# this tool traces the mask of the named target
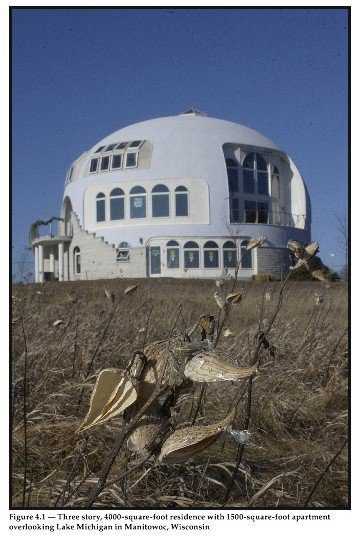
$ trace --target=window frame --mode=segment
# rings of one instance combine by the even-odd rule
[[[185,186],[177,186],[174,191],[174,199],[175,213],[175,217],[190,217],[190,200],[189,196],[190,192],[188,188]],[[185,195],[186,197],[187,210],[187,214],[177,214],[177,196],[182,196]]]
[[[96,196],[96,223],[102,223],[107,221],[107,211],[106,200],[106,196],[103,192],[99,192]],[[104,219],[102,220],[98,220],[98,204],[99,202],[103,202],[104,210]]]
[[[200,249],[199,244],[193,241],[187,241],[183,246],[183,265],[185,270],[194,269],[200,269]],[[191,267],[187,266],[186,253],[192,252],[193,253],[197,253],[197,266],[195,267],[191,266]]]
[[[124,154],[121,152],[117,153],[113,153],[111,157],[111,163],[110,170],[118,170],[122,169],[123,165],[123,158]],[[118,156],[120,157],[120,166],[118,167],[114,167],[113,165],[113,161],[115,157],[119,157]]]
[[[169,269],[180,269],[181,264],[180,261],[180,244],[175,240],[169,240],[166,245],[166,268]],[[172,251],[177,251],[177,266],[169,266],[169,252],[171,252]]]
[[[89,168],[89,174],[90,174],[94,175],[98,173],[100,161],[100,157],[94,157],[90,159]],[[97,165],[95,170],[93,171],[91,170],[91,166],[93,161],[96,161],[96,165]]]
[[[219,246],[215,241],[209,240],[204,243],[203,248],[203,268],[208,270],[211,269],[219,269],[220,267],[220,250]],[[216,258],[217,265],[213,266],[214,265],[207,265],[206,262],[206,253],[208,252],[212,252],[216,254],[217,260]]]
[[[228,269],[234,269],[238,266],[238,261],[237,246],[235,242],[231,240],[227,241],[225,241],[222,246],[223,267],[223,268]],[[225,255],[226,252],[233,252],[235,259],[235,264],[233,265],[228,265],[226,264]]]
[[[121,221],[125,219],[125,195],[124,191],[120,188],[116,187],[111,190],[111,191],[109,195],[109,209],[110,221]],[[119,199],[122,203],[123,210],[123,214],[122,217],[118,218],[113,218],[112,215],[112,201],[118,200],[116,199]],[[121,191],[121,193],[120,194],[112,195],[112,193],[117,190]]]
[[[170,213],[170,191],[168,187],[166,185],[162,184],[157,184],[152,188],[151,195],[151,217],[154,218],[169,218],[171,214]],[[154,199],[157,199],[157,197],[164,197],[167,196],[167,203],[168,213],[165,215],[155,215],[154,212]],[[162,191],[155,191],[156,189],[161,187],[166,189]]]
[[[81,252],[79,246],[75,246],[73,250],[73,273],[76,275],[80,275],[81,273]],[[78,264],[79,266],[79,271],[78,268]]]
[[[144,187],[140,186],[133,186],[129,192],[129,218],[138,220],[148,218],[147,201],[148,201],[147,196],[147,192]],[[140,197],[144,198],[144,208],[145,214],[144,216],[136,217],[132,215],[133,205],[132,206],[133,200],[134,198],[138,198]],[[143,193],[139,192],[135,193],[137,192],[131,193],[138,188],[143,189]]]

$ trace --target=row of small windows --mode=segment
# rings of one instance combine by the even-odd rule
[[[269,194],[269,175],[267,163],[263,157],[257,153],[249,153],[245,158],[241,166],[235,159],[229,158],[226,159],[227,172],[228,176],[229,191],[231,194],[240,193],[267,195]],[[279,172],[276,166],[273,169],[272,176],[276,176],[279,180]]]
[[[153,187],[151,195],[152,211],[152,217],[170,217],[170,192],[167,186],[159,184]],[[145,189],[141,186],[135,186],[130,190],[129,203],[129,215],[131,219],[144,218],[147,216],[147,194]],[[125,218],[125,193],[121,188],[116,188],[111,191],[109,200],[110,220],[120,220]],[[189,201],[187,188],[183,186],[178,186],[175,190],[175,215],[179,217],[188,216],[189,212]],[[106,221],[106,195],[101,192],[96,195],[96,222],[102,222]]]
[[[196,269],[200,268],[200,263],[201,251],[199,245],[193,241],[189,241],[184,244],[183,249],[184,269]],[[204,268],[219,268],[221,255],[220,249],[217,243],[213,241],[208,241],[203,245],[202,252],[203,264]],[[238,262],[237,253],[237,245],[232,241],[228,241],[223,244],[222,250],[223,268],[235,268]],[[180,267],[180,247],[178,241],[172,240],[167,243],[167,268],[173,269]],[[246,269],[252,268],[252,259],[251,252],[246,250],[248,240],[243,240],[240,245],[240,264],[241,268]]]
[[[138,164],[138,153],[144,141],[138,140],[129,143],[125,142],[117,144],[117,143],[99,147],[94,153],[100,153],[101,155],[97,157],[93,157],[90,162],[89,172],[94,174],[98,172],[105,172],[111,170],[117,170],[123,168],[136,168]]]

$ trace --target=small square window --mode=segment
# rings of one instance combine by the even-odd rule
[[[98,158],[93,158],[92,160],[91,158],[90,168],[90,172],[93,173],[97,171],[98,167]]]
[[[104,156],[103,158],[102,156],[100,170],[103,171],[108,170],[109,166],[110,158],[109,156]]]
[[[112,169],[117,169],[121,168],[122,158],[122,154],[114,154],[112,158]]]
[[[126,162],[126,168],[130,168],[138,166],[137,165],[137,153],[133,153],[133,152],[131,153],[127,153]]]

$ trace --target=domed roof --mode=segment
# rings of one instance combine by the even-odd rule
[[[177,115],[152,119],[130,125],[112,133],[96,143],[91,149],[91,153],[101,146],[123,141],[138,140],[148,140],[152,142],[163,141],[169,141],[175,144],[188,144],[196,145],[201,141],[210,140],[220,145],[227,143],[241,144],[271,149],[281,151],[272,141],[253,129],[233,122],[210,117],[192,108],[184,113]]]

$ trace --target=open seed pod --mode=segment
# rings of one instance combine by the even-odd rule
[[[313,277],[320,281],[324,282],[329,283],[329,277],[328,279],[329,273],[328,268],[325,266],[320,258],[316,256],[314,256],[307,260],[307,267]]]
[[[238,368],[232,365],[218,354],[214,352],[203,352],[196,355],[186,364],[184,372],[185,376],[195,382],[207,382],[205,383],[224,381],[238,381],[248,378],[256,373],[256,369],[254,367],[248,368]]]
[[[125,376],[123,371],[116,369],[103,369],[98,376],[90,400],[90,405],[88,413],[77,431],[78,433],[89,429],[98,424],[100,424],[121,413],[136,401],[137,397],[137,393],[135,388],[129,378]]]
[[[144,454],[148,454],[150,451],[149,447],[153,444],[166,424],[166,419],[153,419],[148,416],[144,416],[130,435],[127,442],[127,446],[130,451]]]
[[[312,257],[316,255],[316,254],[319,250],[319,244],[316,242],[311,242],[311,243],[305,246],[304,250],[307,255],[307,257]]]
[[[226,302],[229,304],[234,305],[232,304],[237,304],[241,301],[242,297],[242,293],[240,292],[233,292],[235,293],[231,293],[226,296]]]
[[[287,244],[288,249],[295,255],[300,258],[304,257],[305,253],[305,250],[303,244],[302,244],[298,241],[293,240],[289,240]]]
[[[260,247],[262,246],[266,239],[265,237],[261,237],[257,239],[250,239],[246,247],[246,250],[251,250],[255,248]]]
[[[203,426],[193,426],[187,427],[177,430],[164,442],[158,460],[170,463],[181,463],[192,457],[210,446],[228,427],[231,423],[234,417],[234,410],[225,419],[215,424]]]

